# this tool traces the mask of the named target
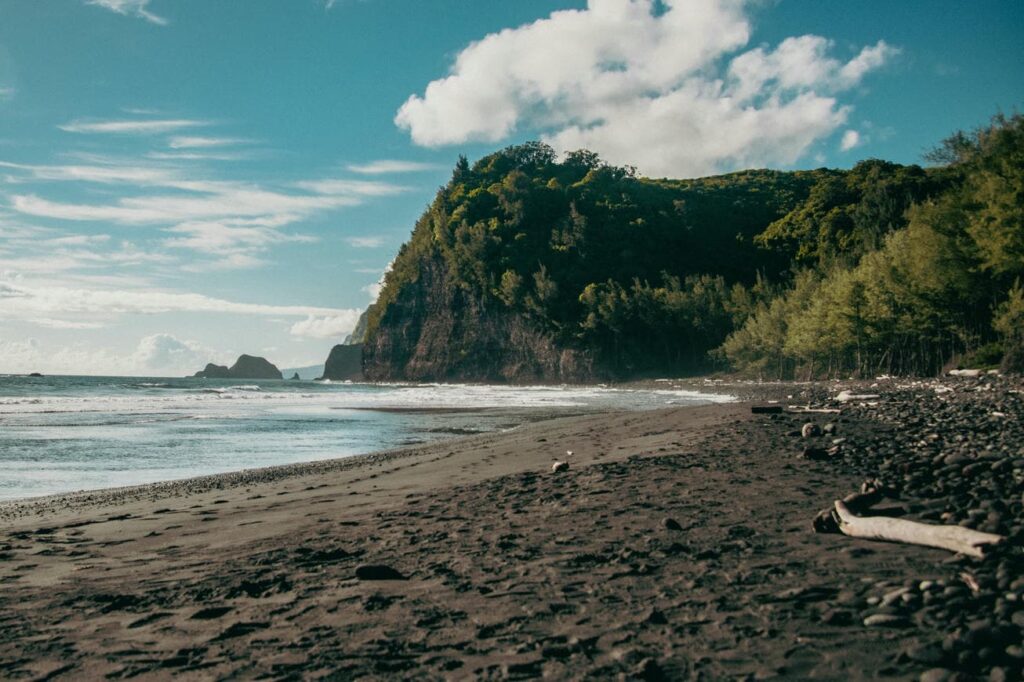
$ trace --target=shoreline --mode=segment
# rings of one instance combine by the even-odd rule
[[[997,399],[1001,414],[1022,414],[1017,385],[980,380],[879,385],[879,400],[842,406],[842,414],[751,414],[751,401],[557,418],[388,452],[88,494],[84,498],[30,498],[20,512],[0,504],[0,670],[8,677],[243,677],[566,677],[850,679],[913,679],[930,668],[987,670],[995,664],[943,653],[942,638],[978,614],[997,613],[1008,623],[1014,609],[984,601],[997,566],[959,559],[941,550],[869,541],[811,531],[815,513],[860,487],[863,477],[905,470],[883,460],[896,441],[913,450],[920,437],[931,418],[943,409],[969,414]],[[806,421],[831,422],[843,441],[835,461],[807,460],[799,427]],[[791,404],[829,405],[837,384],[787,385],[775,397]],[[930,604],[877,602],[926,582],[950,586]],[[896,503],[912,517],[935,509],[915,501],[913,486]],[[978,596],[956,588],[960,571],[970,571],[982,586]],[[569,471],[551,473],[554,459],[569,460]],[[1007,512],[999,528],[1016,529],[1019,521]]]

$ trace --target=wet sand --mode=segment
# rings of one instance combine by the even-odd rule
[[[950,556],[946,552],[816,534],[810,529],[814,514],[858,487],[862,477],[798,457],[803,445],[792,433],[807,417],[752,415],[748,402],[552,419],[500,433],[467,437],[382,454],[0,505],[0,678],[69,680],[135,677],[202,679],[498,678],[781,678],[860,679],[917,675],[919,663],[892,664],[916,632],[830,624],[829,612],[868,584],[929,573]],[[841,416],[844,437],[877,436],[885,425]],[[568,472],[551,473],[555,459],[570,461]]]

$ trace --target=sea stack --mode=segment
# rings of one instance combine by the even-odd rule
[[[264,358],[242,354],[230,368],[209,363],[205,369],[192,376],[196,378],[219,379],[283,379],[283,375],[278,368]]]

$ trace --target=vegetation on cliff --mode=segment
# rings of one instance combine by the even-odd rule
[[[367,363],[374,364],[373,343],[397,323],[398,301],[419,285],[422,271],[443,269],[445,286],[456,287],[476,315],[513,317],[537,331],[552,346],[589,355],[595,373],[622,376],[651,371],[692,371],[726,363],[737,369],[783,376],[796,373],[885,372],[931,373],[959,354],[972,353],[989,362],[1020,357],[1024,296],[1018,280],[1024,272],[1024,162],[1024,120],[1016,116],[995,118],[991,125],[970,134],[957,133],[935,152],[931,169],[868,159],[849,170],[776,171],[754,170],[695,180],[656,180],[638,177],[632,169],[608,166],[588,151],[573,152],[560,161],[549,147],[538,142],[508,148],[470,165],[461,157],[450,181],[418,221],[408,243],[401,248],[379,298],[367,317]],[[402,338],[413,346],[423,339]]]

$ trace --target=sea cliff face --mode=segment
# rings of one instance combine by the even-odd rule
[[[366,379],[376,381],[468,381],[530,383],[586,382],[597,378],[593,361],[587,353],[560,347],[546,334],[539,331],[523,316],[495,302],[484,301],[454,284],[442,257],[432,257],[421,262],[417,279],[404,285],[380,318],[380,322],[367,339],[363,351],[363,369]]]
[[[333,347],[324,365],[324,371],[321,379],[336,381],[342,381],[346,380],[359,381],[363,379],[362,364],[362,344],[338,344]]]

